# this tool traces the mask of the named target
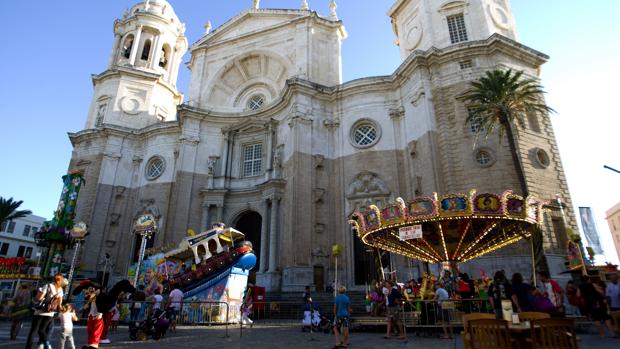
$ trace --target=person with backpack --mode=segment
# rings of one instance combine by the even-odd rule
[[[472,300],[475,290],[475,286],[473,281],[469,277],[468,273],[464,273],[459,276],[457,283],[457,292],[461,299],[462,304],[463,308],[463,312],[467,314],[471,313],[472,303],[471,298]]]
[[[62,286],[64,281],[63,275],[58,273],[54,277],[54,281],[38,289],[35,298],[35,309],[31,327],[28,336],[26,344],[26,349],[31,349],[34,335],[37,334],[39,338],[37,343],[40,345],[45,345],[48,341],[51,329],[51,325],[55,314],[61,307],[64,294]]]

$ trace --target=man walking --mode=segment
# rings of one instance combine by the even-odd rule
[[[335,343],[334,349],[339,348],[344,348],[348,347],[349,339],[349,318],[351,311],[350,298],[345,294],[346,288],[342,286],[338,290],[338,294],[335,299],[334,307],[335,321],[334,325]],[[340,334],[341,330],[343,335],[342,343],[340,339]]]
[[[402,294],[398,288],[391,280],[385,281],[385,286],[389,291],[387,298],[387,332],[384,338],[389,339],[391,335],[391,331],[394,327],[398,330],[399,334],[398,339],[405,339],[404,328],[403,324],[400,318],[400,315]]]

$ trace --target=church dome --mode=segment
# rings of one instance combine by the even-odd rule
[[[130,12],[130,16],[134,16],[139,13],[147,13],[161,18],[171,23],[178,23],[180,22],[172,6],[168,1],[164,0],[146,0],[137,4],[132,7]]]

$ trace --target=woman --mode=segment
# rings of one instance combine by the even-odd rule
[[[578,296],[583,297],[584,305],[584,309],[594,322],[599,332],[600,337],[605,338],[605,330],[603,326],[603,321],[612,335],[614,333],[610,318],[607,312],[607,308],[605,296],[592,284],[591,279],[586,276],[582,276],[578,291]]]
[[[35,302],[41,302],[45,300],[47,304],[53,304],[53,307],[46,307],[46,309],[39,309],[35,310],[31,328],[27,340],[26,349],[30,349],[32,345],[33,337],[35,333],[39,336],[38,345],[44,345],[48,342],[48,338],[52,327],[51,325],[54,316],[58,309],[62,304],[62,299],[64,295],[62,287],[64,279],[63,275],[58,273],[54,277],[54,281],[39,289],[35,297]]]

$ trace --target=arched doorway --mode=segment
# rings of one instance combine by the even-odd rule
[[[245,240],[252,242],[254,253],[257,259],[256,266],[251,270],[248,282],[256,284],[256,272],[260,263],[260,250],[262,219],[261,215],[254,211],[250,211],[243,214],[238,218],[234,226],[234,228],[245,234]]]

